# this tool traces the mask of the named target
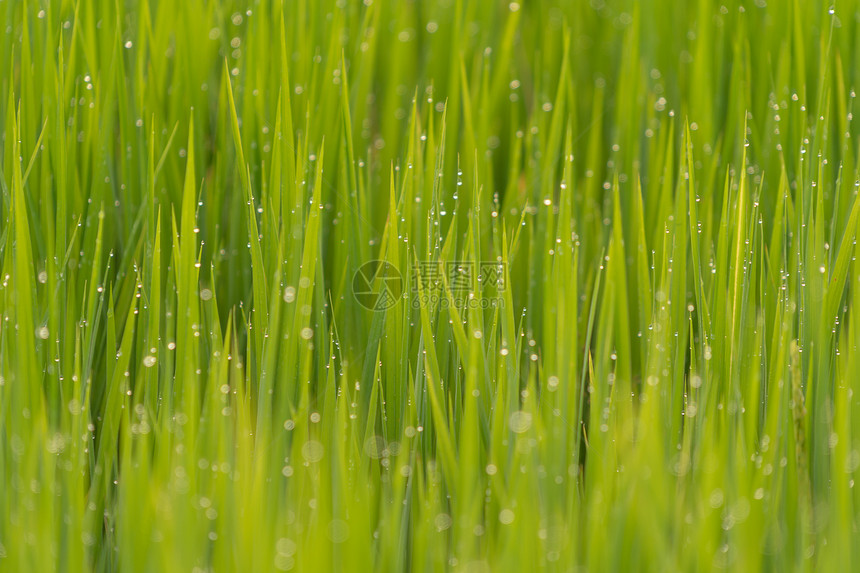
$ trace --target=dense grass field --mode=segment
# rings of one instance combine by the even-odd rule
[[[530,571],[846,571],[860,567],[860,307],[858,125],[852,121],[860,70],[860,1],[760,0],[256,0],[0,0],[0,572]]]

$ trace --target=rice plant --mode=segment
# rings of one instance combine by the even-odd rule
[[[860,70],[859,0],[244,0],[0,0],[0,572],[428,571],[847,571],[858,567],[860,503],[860,324],[858,247],[860,127],[852,121]]]

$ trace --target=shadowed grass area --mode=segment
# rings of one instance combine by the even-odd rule
[[[860,469],[860,307],[853,300],[858,287],[858,125],[853,122],[856,83],[860,80],[860,1],[561,0],[257,0],[0,0],[0,571],[238,572],[253,571],[849,571],[860,558],[858,473]]]

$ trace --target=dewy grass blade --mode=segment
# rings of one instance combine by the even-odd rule
[[[0,2],[0,482],[0,571],[286,571],[851,570],[860,544],[860,445],[858,267],[860,128],[853,118],[860,67],[856,29],[860,1],[716,2],[595,2],[458,0],[281,2],[269,0],[32,2]]]

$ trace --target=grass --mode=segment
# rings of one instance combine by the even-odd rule
[[[0,0],[0,571],[513,571],[630,570],[835,571],[856,568],[860,543],[860,377],[858,281],[858,126],[852,119],[860,67],[860,2],[784,0],[428,1]]]

